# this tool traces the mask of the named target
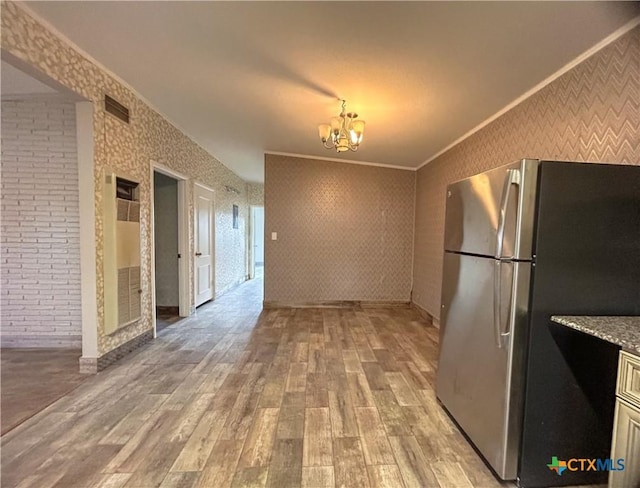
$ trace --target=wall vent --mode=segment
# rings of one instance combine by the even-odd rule
[[[125,123],[129,124],[130,118],[130,113],[128,108],[117,101],[108,95],[105,95],[105,111],[111,114]]]
[[[107,168],[103,195],[104,215],[103,219],[104,235],[103,261],[104,269],[104,326],[106,333],[110,334],[141,319],[141,278],[140,271],[141,255],[140,238],[141,234],[140,219],[139,182],[117,175]]]
[[[141,282],[140,267],[118,268],[117,289],[118,319],[118,327],[122,327],[138,320],[141,318]]]

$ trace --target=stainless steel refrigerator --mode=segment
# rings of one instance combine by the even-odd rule
[[[437,397],[500,478],[518,481],[522,487],[606,482],[607,472],[570,472],[560,477],[546,466],[553,458],[609,458],[618,347],[552,323],[550,315],[640,315],[640,167],[524,160],[453,183],[447,188],[439,364],[437,374]]]

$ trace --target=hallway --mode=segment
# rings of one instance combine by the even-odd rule
[[[409,309],[331,309],[261,310],[262,280],[255,279],[197,310],[197,314],[167,327],[153,342],[92,378],[2,438],[2,487],[77,488],[207,487],[384,486],[499,486],[490,473],[438,405],[433,391],[438,332]]]

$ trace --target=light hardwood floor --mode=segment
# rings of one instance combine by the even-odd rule
[[[198,310],[197,315],[167,327],[154,342],[89,380],[2,438],[2,487],[41,488],[236,487],[484,487],[501,486],[438,405],[433,388],[437,353],[437,330],[423,321],[410,309],[285,309],[261,311],[261,281],[254,280]]]

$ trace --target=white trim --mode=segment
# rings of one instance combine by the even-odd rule
[[[255,222],[255,206],[249,204],[249,241],[248,250],[249,262],[248,269],[249,281],[255,277],[255,255],[254,244]]]
[[[152,160],[151,161],[152,166],[154,169],[154,171],[165,175],[177,180],[189,180],[188,176],[184,175],[165,166]]]
[[[86,98],[60,82],[50,76],[49,74],[42,71],[34,65],[17,57],[17,56],[3,49],[0,54],[1,59],[20,71],[42,83],[55,91],[55,93],[43,94],[23,94],[3,95],[2,98],[15,96],[16,97],[48,95],[54,95],[62,96],[73,99],[75,101],[87,101]]]
[[[194,181],[194,185],[205,189],[214,193],[214,196],[216,192],[215,189],[205,184],[198,181]]]
[[[256,225],[255,213],[256,209],[264,209],[264,205],[249,205],[250,222],[249,229],[250,254],[249,267],[249,279],[255,279],[255,237],[255,223]],[[264,241],[263,243],[263,260],[264,258]],[[263,230],[264,228],[264,215],[263,211]],[[264,240],[264,233],[263,234],[263,242]],[[263,264],[264,267],[264,261]]]
[[[81,276],[82,349],[82,359],[93,359],[98,358],[98,322],[97,289],[96,241],[95,218],[94,156],[93,103],[89,101],[75,102],[76,118],[77,151],[79,194],[80,254]]]
[[[109,76],[129,90],[152,109],[160,114],[175,126],[183,132],[183,130],[161,112],[134,88],[127,82],[96,59],[73,41],[50,22],[34,10],[28,5],[21,1],[18,7],[22,9],[35,20],[74,50],[81,56],[97,67]]]
[[[565,65],[559,70],[554,73],[514,100],[499,111],[472,129],[432,156],[415,169],[420,169],[483,128],[551,83],[584,61],[640,24],[640,15],[630,21]]]
[[[191,257],[191,251],[189,238],[190,234],[189,225],[189,198],[188,179],[178,180],[178,224],[180,261],[179,266],[179,316],[184,317],[191,315],[193,308],[190,299],[190,292],[191,284],[189,280],[189,261]]]
[[[155,274],[155,229],[154,186],[154,173],[158,172],[177,180],[178,199],[177,203],[178,221],[178,252],[181,256],[178,269],[179,307],[179,316],[186,317],[190,315],[191,310],[189,298],[189,234],[188,221],[189,210],[187,185],[188,177],[163,165],[151,160],[150,169],[150,200],[151,254],[151,295],[152,307],[151,311],[154,339],[157,335],[156,326],[156,297]]]
[[[301,158],[341,163],[370,166],[410,171],[416,171],[418,168],[387,164],[377,163],[342,159],[308,155],[291,153],[270,151],[265,151],[265,154],[280,156]]]

